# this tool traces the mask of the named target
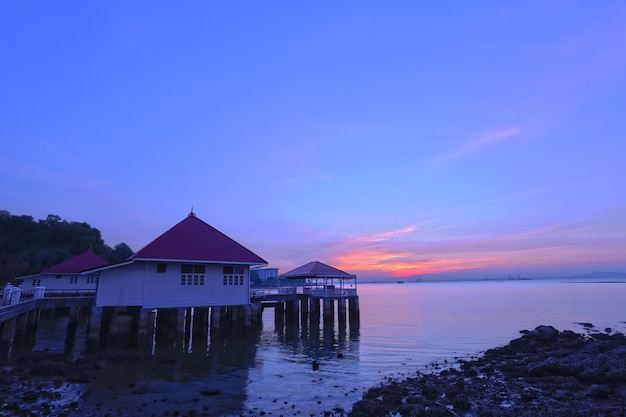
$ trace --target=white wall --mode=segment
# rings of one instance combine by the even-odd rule
[[[142,306],[146,308],[161,308],[240,305],[249,303],[249,266],[244,266],[244,278],[243,285],[223,285],[223,264],[205,264],[204,285],[193,285],[181,285],[181,263],[172,262],[166,264],[166,272],[157,272],[157,262],[141,262],[137,261],[132,264],[101,271],[96,303],[97,306]]]
[[[100,276],[96,296],[96,306],[143,306],[144,264],[135,262],[131,264],[117,267],[100,271]]]
[[[88,276],[90,277],[77,274],[66,275],[61,273],[58,279],[56,274],[43,274],[32,278],[27,278],[23,280],[22,289],[33,289],[38,286],[42,286],[46,288],[46,291],[50,290],[77,291],[90,290],[92,291],[96,289],[97,284],[95,282],[89,282],[91,278],[95,277],[94,275]],[[40,280],[40,283],[33,285],[33,280]],[[76,282],[72,282],[74,276]]]

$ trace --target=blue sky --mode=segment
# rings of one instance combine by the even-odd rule
[[[620,1],[451,2],[443,4],[410,1],[382,2],[64,2],[28,3],[11,1],[0,4],[0,90],[0,137],[0,209],[41,218],[53,213],[72,221],[85,221],[101,230],[107,244],[127,243],[136,251],[193,211],[202,219],[237,240],[284,272],[315,259],[366,277],[429,275],[477,277],[508,274],[534,276],[583,273],[599,270],[626,271],[626,4]]]

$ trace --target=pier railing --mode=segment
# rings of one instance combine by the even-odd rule
[[[315,297],[324,298],[328,297],[332,298],[349,297],[358,295],[355,288],[346,288],[328,287],[324,288],[305,286],[288,286],[286,287],[275,287],[253,288],[251,290],[251,299],[275,298],[283,296],[304,295],[309,295]]]

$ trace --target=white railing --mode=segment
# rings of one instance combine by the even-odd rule
[[[356,288],[347,288],[325,287],[327,288],[304,286],[291,286],[287,287],[276,287],[256,288],[252,288],[250,292],[251,298],[256,298],[256,299],[282,295],[293,295],[298,294],[311,295],[315,297],[348,297],[357,295]]]

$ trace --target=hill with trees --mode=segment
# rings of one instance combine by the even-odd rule
[[[126,243],[119,243],[112,248],[105,244],[98,229],[94,228],[85,222],[67,221],[57,215],[51,214],[44,220],[35,220],[32,216],[24,215],[13,215],[5,210],[0,210],[0,284],[2,285],[16,277],[38,273],[50,267],[73,257],[91,248],[98,255],[109,262],[117,262],[127,258],[134,253]]]

